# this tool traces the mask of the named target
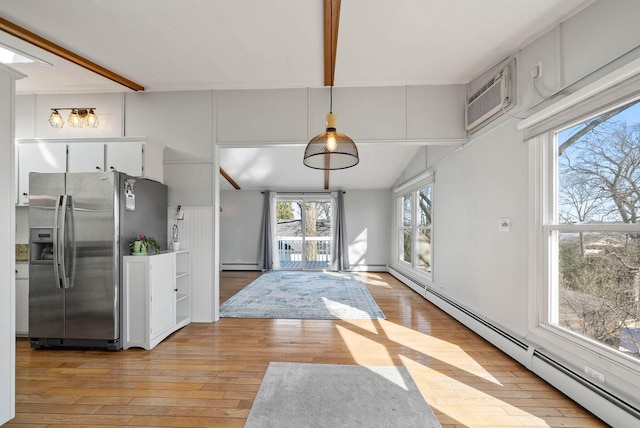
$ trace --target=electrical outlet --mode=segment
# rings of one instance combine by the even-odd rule
[[[589,376],[597,380],[602,383],[605,383],[605,378],[604,374],[601,373],[590,367],[585,365],[585,373]]]

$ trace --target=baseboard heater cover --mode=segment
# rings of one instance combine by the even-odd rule
[[[558,389],[586,408],[611,426],[640,426],[640,412],[639,408],[591,381],[572,369],[560,363],[542,350],[533,351],[532,371]],[[590,394],[584,392],[586,390],[578,391],[567,382],[568,378],[586,389]],[[566,376],[564,381],[559,377],[550,372],[549,368],[559,372]],[[598,405],[594,403],[594,399],[604,400]],[[540,362],[544,363],[547,367],[541,366]]]
[[[249,263],[235,262],[231,263],[221,263],[221,270],[260,270],[259,266],[258,268],[258,263]]]
[[[432,287],[423,285],[417,280],[409,278],[392,268],[392,274],[397,276],[401,281],[428,300],[449,314],[514,359],[525,367],[529,368],[531,359],[530,349],[530,345],[515,335],[497,326],[476,314],[467,308],[461,305],[433,289]],[[423,291],[408,283],[407,280],[425,289]],[[451,308],[458,312],[453,315]]]
[[[352,264],[349,266],[349,270],[355,272],[388,272],[388,264]]]
[[[390,266],[389,268],[389,272],[414,291],[424,297],[425,289],[426,291],[427,286],[420,281],[409,276],[405,274]]]
[[[529,345],[517,337],[501,328],[498,327],[461,305],[429,287],[428,287],[425,293],[429,293],[439,298],[474,320],[513,343],[522,349],[528,352]]]

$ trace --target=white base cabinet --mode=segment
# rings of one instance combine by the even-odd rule
[[[152,255],[123,257],[124,278],[123,289],[123,349],[138,347],[150,350],[172,333],[190,323],[191,319],[191,309],[190,254],[189,249]]]
[[[15,323],[16,335],[22,337],[28,336],[29,330],[29,267],[28,263],[16,263],[15,288],[16,292],[15,319]]]

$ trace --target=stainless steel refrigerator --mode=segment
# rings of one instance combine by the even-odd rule
[[[167,187],[161,183],[116,172],[92,173],[30,173],[29,218],[30,235],[29,258],[29,335],[32,348],[90,348],[114,350],[121,349],[122,303],[122,257],[130,252],[128,242],[140,234],[154,237],[164,250],[167,243]]]

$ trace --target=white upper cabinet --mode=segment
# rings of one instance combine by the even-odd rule
[[[140,142],[130,142],[126,143],[108,143],[106,146],[106,171],[115,171],[122,172],[134,176],[143,176],[143,144]]]
[[[108,141],[102,140],[17,140],[18,158],[17,174],[18,188],[17,204],[28,204],[29,196],[29,173],[34,172],[48,173],[63,172],[88,172],[113,171],[122,172],[132,176],[148,178],[163,183],[163,158],[164,146],[136,139],[113,139]]]
[[[18,204],[28,204],[29,196],[29,176],[30,172],[41,172],[46,173],[65,172],[67,167],[66,144],[57,144],[36,143],[32,144],[19,144],[18,151]]]
[[[100,143],[69,143],[67,146],[67,172],[91,172],[104,171],[105,160],[104,151],[104,144]]]

